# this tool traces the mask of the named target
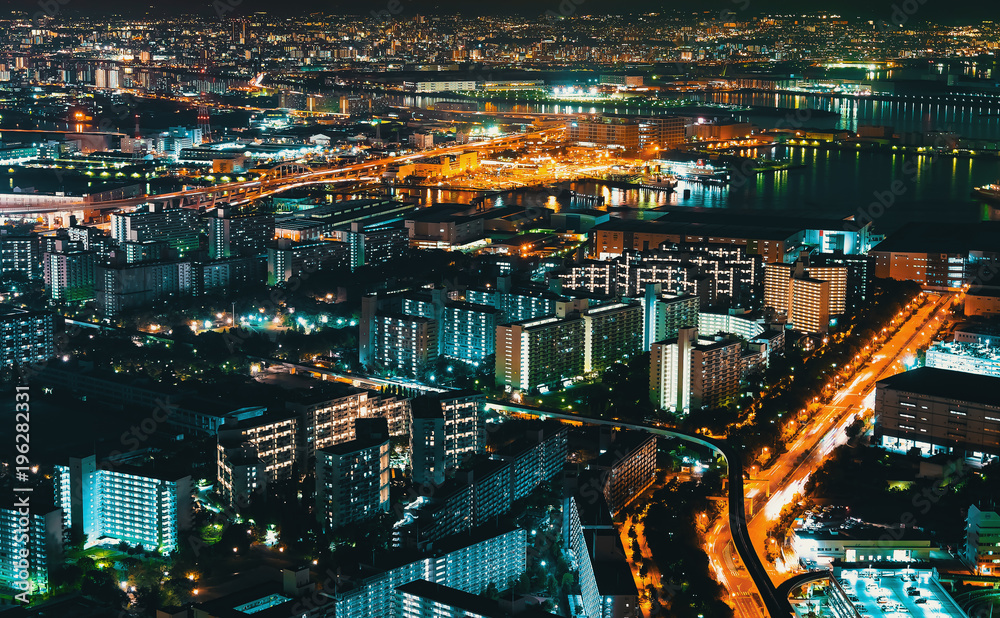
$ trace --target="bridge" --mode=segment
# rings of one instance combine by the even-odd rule
[[[752,543],[747,527],[747,513],[744,505],[743,466],[739,451],[723,441],[697,434],[645,424],[622,422],[615,420],[565,413],[529,406],[488,401],[486,408],[501,412],[619,427],[680,439],[710,448],[722,455],[728,466],[728,518],[734,544],[756,587],[770,618],[783,618],[793,615],[793,610],[786,594],[774,586]],[[810,575],[817,579],[821,577],[819,573]],[[823,571],[822,577],[829,576]],[[734,508],[737,504],[742,506]]]
[[[222,203],[238,205],[293,189],[311,185],[350,182],[380,177],[382,171],[392,165],[429,157],[500,148],[532,139],[545,139],[560,136],[563,126],[529,133],[506,136],[475,143],[450,146],[428,151],[339,167],[316,169],[294,162],[283,163],[267,171],[257,179],[154,195],[145,194],[119,199],[96,201],[78,197],[75,201],[50,204],[41,202],[5,205],[0,203],[0,218],[15,215],[37,215],[66,220],[66,214],[79,212],[85,214],[131,208],[143,203],[161,204],[167,207],[210,208]]]

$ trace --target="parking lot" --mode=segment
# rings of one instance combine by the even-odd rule
[[[849,600],[863,617],[880,618],[964,618],[964,614],[937,581],[933,580],[929,570],[896,569],[842,569],[838,577],[842,588],[850,595]],[[908,589],[915,589],[916,593],[909,593]]]

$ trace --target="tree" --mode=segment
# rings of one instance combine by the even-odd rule
[[[488,598],[493,601],[500,601],[500,594],[494,582],[490,582],[483,592],[482,595]]]

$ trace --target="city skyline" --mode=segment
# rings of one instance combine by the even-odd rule
[[[593,0],[472,6],[395,1],[372,6],[223,0],[153,7],[47,0],[0,19],[0,397],[6,446],[0,453],[0,606],[13,617],[235,618],[988,618],[1000,602],[1000,142],[1000,26],[978,4],[951,8],[928,2],[830,3],[829,12],[780,0],[623,7]]]

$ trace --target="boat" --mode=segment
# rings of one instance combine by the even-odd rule
[[[973,191],[973,196],[991,203],[995,205],[1000,205],[1000,180],[996,183],[974,188]]]

